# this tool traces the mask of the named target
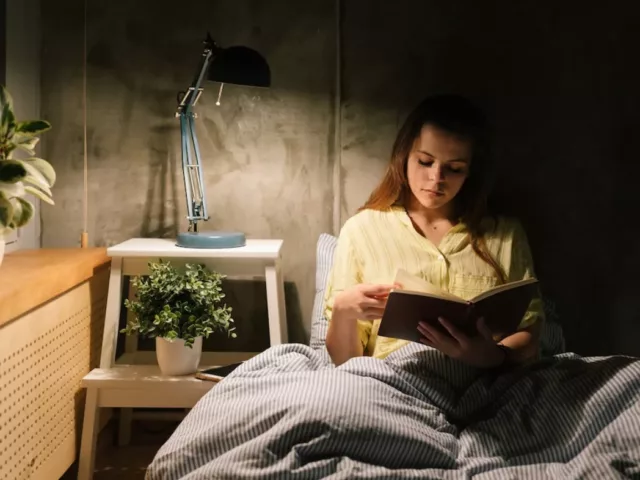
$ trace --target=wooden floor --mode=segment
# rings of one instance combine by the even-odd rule
[[[179,422],[173,421],[152,421],[148,420],[142,421],[133,421],[131,443],[124,447],[118,447],[115,440],[116,432],[113,421],[101,432],[98,442],[94,480],[144,480],[146,468],[152,460],[155,454],[162,444],[166,441],[177,426]],[[77,476],[77,465],[73,465],[60,480],[75,480]]]

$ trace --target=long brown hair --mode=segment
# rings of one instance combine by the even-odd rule
[[[471,246],[476,254],[494,269],[501,283],[506,283],[506,275],[504,271],[488,250],[484,236],[487,232],[483,221],[488,214],[487,204],[491,180],[491,170],[489,162],[487,122],[483,113],[466,98],[455,95],[438,95],[426,98],[410,113],[398,133],[393,146],[390,163],[380,184],[375,188],[366,202],[360,209],[386,210],[395,205],[405,205],[411,194],[407,178],[407,164],[409,155],[424,126],[430,124],[468,140],[472,142],[473,154],[468,176],[454,200],[455,214],[468,228]],[[494,221],[492,229],[497,225]]]

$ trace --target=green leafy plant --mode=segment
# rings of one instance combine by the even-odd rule
[[[52,205],[54,204],[51,189],[56,179],[55,169],[44,159],[34,157],[35,153],[35,148],[39,140],[38,135],[50,129],[51,125],[43,120],[17,121],[14,114],[12,97],[3,85],[0,85],[0,239],[10,231],[26,225],[32,218],[34,213],[33,203],[22,197],[29,193]],[[15,153],[20,151],[26,153],[28,158],[19,159],[14,157]]]
[[[199,264],[186,264],[184,270],[178,270],[171,262],[149,262],[150,275],[133,278],[132,284],[136,289],[134,301],[125,300],[125,306],[133,314],[133,318],[122,331],[128,335],[136,333],[148,338],[160,337],[168,339],[182,338],[187,346],[192,347],[194,339],[199,336],[206,338],[215,331],[227,332],[230,337],[235,338],[231,308],[221,303],[224,296],[221,286],[224,275],[209,270]]]

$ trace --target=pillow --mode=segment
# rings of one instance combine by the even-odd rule
[[[566,352],[566,346],[562,328],[559,320],[559,316],[556,311],[556,305],[554,301],[548,297],[543,297],[543,306],[546,320],[542,327],[540,338],[540,353],[542,357],[546,357],[564,353]]]
[[[316,269],[315,292],[310,331],[310,346],[315,349],[324,349],[326,336],[328,328],[328,320],[324,315],[324,295],[333,264],[335,249],[337,245],[337,237],[323,232],[319,237],[316,249]],[[546,321],[543,325],[540,341],[541,356],[550,356],[565,352],[565,342],[562,330],[555,307],[555,302],[548,298],[543,298]]]
[[[311,321],[310,336],[310,346],[315,349],[319,349],[325,347],[325,341],[328,328],[328,320],[324,315],[324,297],[326,288],[333,263],[335,250],[337,243],[337,237],[323,232],[319,237],[316,249],[316,269],[315,294]]]

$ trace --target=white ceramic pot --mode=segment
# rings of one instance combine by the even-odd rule
[[[156,355],[160,369],[163,375],[172,376],[194,374],[198,368],[201,356],[202,348],[202,337],[195,337],[192,348],[186,347],[183,339],[176,339],[172,340],[156,337]]]
[[[0,239],[0,264],[1,266],[2,262],[4,256],[5,248],[5,241],[4,239]]]

